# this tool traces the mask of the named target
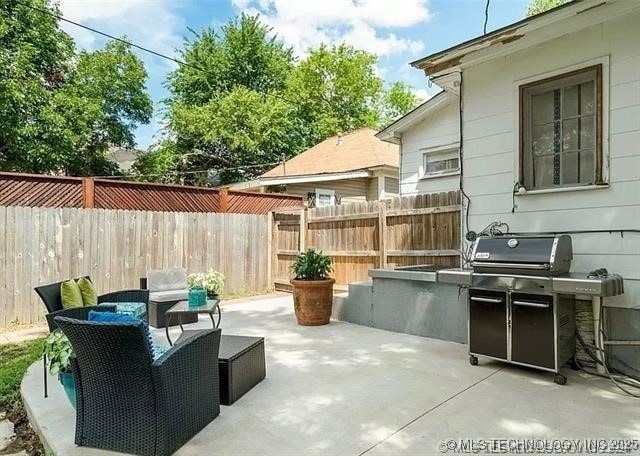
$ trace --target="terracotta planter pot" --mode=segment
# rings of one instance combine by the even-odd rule
[[[334,279],[328,279],[315,281],[294,279],[290,281],[293,287],[294,307],[296,318],[299,325],[310,326],[324,325],[329,323],[332,309]]]

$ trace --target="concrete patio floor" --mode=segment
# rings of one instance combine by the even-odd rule
[[[222,407],[220,416],[178,451],[178,455],[282,455],[325,454],[329,455],[436,454],[445,439],[504,438],[615,438],[640,439],[640,401],[621,394],[607,380],[567,370],[568,384],[560,387],[552,382],[552,375],[483,360],[476,367],[469,365],[465,345],[385,331],[341,322],[322,327],[301,327],[296,325],[290,296],[266,297],[223,306],[222,333],[265,336],[268,377],[231,407]],[[73,442],[75,414],[57,381],[50,378],[50,398],[43,399],[41,361],[29,368],[22,385],[23,396],[34,425],[52,451],[58,455],[78,455],[107,454],[102,451],[76,447]],[[154,336],[158,342],[166,343],[163,330],[156,330]],[[202,318],[197,326],[210,327],[209,319]]]

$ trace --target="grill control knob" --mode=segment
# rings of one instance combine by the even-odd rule
[[[517,247],[519,245],[519,241],[517,239],[513,238],[511,240],[510,238],[507,242],[508,247],[513,248]]]

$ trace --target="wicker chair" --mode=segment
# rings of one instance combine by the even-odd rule
[[[203,330],[183,339],[155,361],[150,353],[148,335],[142,323],[100,323],[58,317],[54,320],[69,339],[74,350],[72,365],[76,388],[77,404],[75,443],[78,445],[141,455],[170,455],[218,416],[220,410],[219,393],[218,356],[221,330]]]
[[[113,312],[116,310],[115,306],[101,305],[103,306],[88,306],[68,309],[64,309],[62,305],[60,288],[62,282],[58,282],[33,288],[45,305],[48,312],[46,318],[50,333],[58,328],[54,320],[56,316],[60,316],[84,320],[88,319],[89,311],[109,311]],[[145,303],[148,316],[149,298],[149,290],[124,290],[105,294],[98,297],[98,303],[105,302],[141,302]],[[43,377],[44,397],[48,397],[47,370],[47,361],[46,356],[43,356]],[[89,276],[84,276],[88,279],[91,280]]]
[[[140,302],[145,303],[148,316],[149,290],[123,290],[105,294],[98,297],[98,303],[113,302]],[[61,282],[40,286],[35,288],[36,293],[38,294],[46,306],[48,313],[56,312],[63,309],[60,292]],[[91,280],[90,277],[86,276],[87,279]]]

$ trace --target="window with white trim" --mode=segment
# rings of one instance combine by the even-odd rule
[[[601,65],[591,67],[521,86],[521,123],[520,182],[529,190],[544,189],[597,184],[602,182],[601,107],[602,88],[601,77]]]
[[[459,154],[459,147],[457,146],[449,146],[426,149],[423,149],[423,177],[434,176],[457,173],[459,170],[460,161]]]
[[[315,205],[316,207],[331,206],[335,204],[335,190],[320,189],[316,189],[316,198]]]

